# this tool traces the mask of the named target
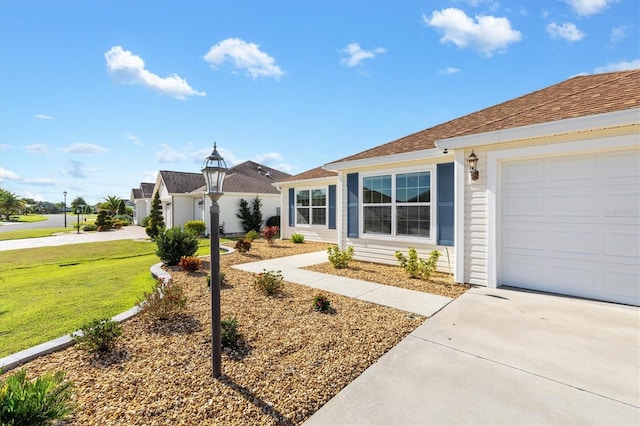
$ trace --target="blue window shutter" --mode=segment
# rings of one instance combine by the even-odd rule
[[[347,236],[350,238],[359,238],[358,222],[359,218],[358,217],[359,205],[358,207],[359,182],[358,173],[347,174]]]
[[[295,225],[295,192],[294,188],[289,188],[288,193],[288,213],[289,211],[288,218],[288,222],[290,227],[296,226]]]
[[[437,164],[437,244],[445,246],[454,246],[454,209],[455,205],[454,170],[454,163]]]
[[[329,185],[328,190],[328,229],[336,229],[336,185]]]

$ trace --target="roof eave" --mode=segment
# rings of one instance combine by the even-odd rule
[[[431,149],[421,150],[383,156],[359,159],[347,161],[330,163],[324,165],[323,168],[329,171],[336,171],[366,167],[384,165],[392,163],[397,163],[414,161],[418,158],[422,159],[435,158],[443,156],[442,149],[432,148]]]

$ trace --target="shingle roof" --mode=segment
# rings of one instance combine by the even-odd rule
[[[296,175],[288,177],[288,178],[277,181],[280,182],[284,182],[302,180],[314,179],[328,177],[336,177],[338,172],[328,171],[321,167],[317,167],[315,168]]]
[[[438,125],[336,161],[334,163],[403,153],[434,148],[436,140],[500,130],[610,112],[619,111],[640,107],[640,69],[633,70],[574,77],[560,83]],[[302,174],[294,176],[291,180],[297,180]]]
[[[225,179],[223,190],[227,192],[254,193],[272,193],[277,194],[280,192],[271,184],[275,181],[285,179],[291,175],[277,170],[251,161],[246,161],[230,168]],[[204,188],[205,182],[202,173],[192,173],[161,170],[160,173],[168,192],[173,194],[192,192]]]
[[[133,188],[132,191],[132,198],[137,199],[141,199],[143,198],[142,191],[141,189],[137,188]]]
[[[143,182],[140,186],[140,191],[141,189],[143,198],[152,198],[153,196],[153,190],[155,185],[154,183]]]

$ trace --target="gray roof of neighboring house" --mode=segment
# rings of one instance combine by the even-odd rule
[[[268,193],[277,194],[280,192],[271,184],[276,181],[283,179],[291,175],[251,161],[247,161],[229,168],[223,188],[223,192],[258,193]],[[193,192],[204,187],[205,183],[203,175],[199,173],[180,172],[161,170],[160,174],[168,192],[172,194]]]
[[[153,196],[153,190],[155,186],[155,183],[152,183],[144,182],[140,184],[140,189],[142,193],[143,198],[152,198]]]
[[[138,188],[133,188],[132,191],[132,198],[135,199],[140,199],[144,198],[142,194],[142,190]]]

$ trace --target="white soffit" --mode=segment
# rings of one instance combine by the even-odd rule
[[[436,146],[442,149],[452,149],[483,145],[487,145],[561,135],[606,129],[640,124],[640,107],[626,110],[580,117],[508,129],[444,139],[435,141]]]
[[[432,148],[433,149],[422,150],[382,156],[330,163],[324,165],[323,168],[329,171],[339,171],[347,169],[353,169],[363,167],[383,165],[391,163],[414,161],[420,159],[428,159],[446,156],[448,154],[443,154],[442,149]]]

